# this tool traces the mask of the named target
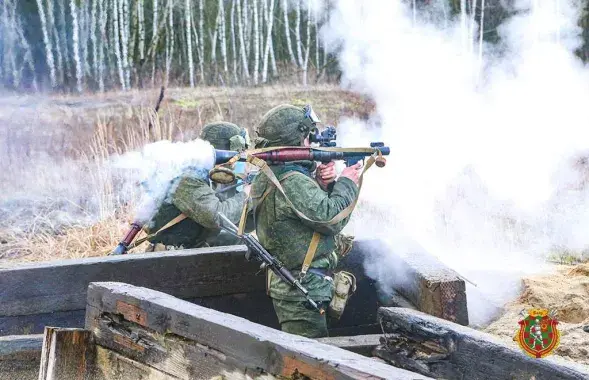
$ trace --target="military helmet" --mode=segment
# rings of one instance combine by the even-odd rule
[[[215,149],[228,150],[237,150],[237,151],[245,149],[249,143],[248,139],[247,130],[229,122],[221,121],[222,122],[217,122],[206,124],[201,131],[200,138],[209,142],[213,145]]]
[[[264,147],[287,146],[301,146],[304,140],[315,126],[320,121],[309,105],[302,107],[297,107],[293,105],[284,104],[275,107],[266,113],[256,128],[258,138],[256,142],[256,148]]]

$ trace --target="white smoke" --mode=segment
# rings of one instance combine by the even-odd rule
[[[578,23],[579,9],[572,1],[542,0],[533,2],[522,0],[513,5],[518,12],[499,27],[500,46],[483,46],[482,55],[464,41],[465,30],[459,19],[440,21],[439,6],[426,15],[419,11],[416,17],[409,5],[397,0],[367,1],[337,0],[322,33],[323,41],[338,54],[344,86],[371,96],[376,103],[375,127],[356,120],[343,120],[339,127],[338,137],[345,146],[356,146],[376,140],[384,141],[391,149],[386,169],[373,168],[367,175],[361,196],[366,212],[359,211],[353,219],[353,232],[359,237],[406,235],[479,286],[474,288],[468,284],[468,300],[471,323],[485,323],[496,309],[517,294],[521,275],[547,270],[543,259],[551,248],[585,249],[589,244],[589,215],[584,192],[568,192],[562,188],[578,181],[579,171],[562,169],[571,163],[566,160],[589,147],[589,129],[585,125],[585,105],[589,103],[588,71],[572,51],[580,44]],[[391,281],[381,266],[378,273],[368,273],[382,281]]]
[[[208,172],[214,165],[215,161],[214,148],[208,141],[198,139],[187,142],[173,142],[165,140],[145,145],[141,151],[130,152],[114,158],[112,164],[114,168],[128,170],[128,178],[133,178],[140,183],[143,189],[142,196],[136,210],[135,221],[145,223],[149,221],[162,203],[166,200],[166,196],[173,191],[174,180],[188,170],[192,171],[192,174],[204,179],[208,179]]]

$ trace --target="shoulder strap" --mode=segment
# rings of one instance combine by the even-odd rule
[[[298,210],[296,208],[285,193],[279,181],[268,166],[266,162],[252,155],[247,155],[247,162],[248,162],[256,166],[269,178],[272,183],[284,196],[289,205],[298,217],[313,224],[320,226],[332,225],[337,223],[349,216],[357,204],[358,198],[362,185],[364,173],[373,165],[376,159],[376,154],[369,157],[359,179],[359,188],[358,195],[351,204],[327,222],[319,221],[311,219]]]
[[[180,214],[158,230],[142,238],[137,240],[131,244],[129,245],[127,249],[131,249],[141,244],[145,241],[154,237],[161,232],[169,228],[187,218],[186,214],[181,213]]]

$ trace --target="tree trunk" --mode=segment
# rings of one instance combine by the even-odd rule
[[[241,0],[234,0],[237,1],[238,25],[239,31],[240,49],[241,53],[242,65],[243,74],[247,80],[249,77],[249,72],[247,56],[246,51],[246,47],[244,35],[244,26],[242,14]]]
[[[297,66],[297,62],[295,57],[293,51],[290,35],[290,28],[288,14],[288,0],[282,0],[282,4],[284,20],[285,32],[285,37],[287,44],[287,48],[291,62],[294,66]]]
[[[269,8],[266,14],[267,33],[265,50],[264,53],[263,65],[262,78],[262,82],[265,83],[267,82],[268,60],[271,47],[272,43],[272,34],[273,24],[274,0],[270,0]]]
[[[141,64],[145,58],[145,23],[144,4],[144,0],[138,0],[137,6],[138,8],[138,40],[139,38],[138,47],[138,51]],[[170,4],[174,1],[170,0]]]
[[[199,52],[200,58],[199,63],[200,65],[201,83],[205,84],[205,76],[204,67],[205,55],[204,32],[204,9],[205,9],[204,5],[203,0],[199,0]]]
[[[166,51],[166,67],[165,82],[167,88],[169,85],[169,79],[170,71],[173,59],[174,41],[174,35],[173,12],[173,6],[174,0],[169,0],[168,3],[169,10],[168,11],[168,29],[166,34],[167,38]]]
[[[303,85],[307,87],[308,77],[308,66],[310,50],[311,46],[310,41],[310,35],[311,27],[310,29],[311,21],[311,0],[308,0],[307,7],[308,7],[307,12],[306,35],[307,40],[306,43],[306,48],[304,61],[303,72]]]
[[[49,36],[49,31],[48,31],[44,8],[43,7],[42,0],[37,0],[37,4],[40,18],[43,37],[45,47],[46,55],[46,60],[49,70],[51,86],[54,88],[57,86],[56,79],[55,67],[52,48],[51,40]]]
[[[235,18],[236,2],[240,0],[233,0],[231,8],[230,25],[231,35],[232,51],[233,73],[233,78],[235,83],[239,82],[238,81],[237,66],[237,56],[238,54],[236,48],[235,25]]]
[[[98,57],[97,34],[97,12],[98,4],[99,0],[93,0],[92,3],[91,24],[90,31],[90,37],[92,44],[92,75],[94,80],[97,80],[98,76],[98,69],[99,61]]]
[[[297,0],[296,15],[295,34],[297,54],[298,62],[300,67],[303,67],[303,57],[301,43],[301,33],[300,29],[301,17],[301,1],[303,0]]]
[[[124,70],[124,66],[121,54],[120,44],[119,21],[119,10],[119,2],[124,0],[113,0],[112,12],[113,16],[114,36],[113,44],[114,44],[116,59],[117,57],[117,64],[119,73],[119,77],[121,85],[123,91],[127,90],[125,77]]]
[[[252,4],[253,7],[254,37],[254,85],[258,84],[259,67],[260,49],[260,33],[257,1],[253,1]]]
[[[65,0],[59,0],[58,2],[60,10],[59,15],[59,22],[60,26],[59,31],[60,38],[63,44],[64,54],[64,68],[65,72],[64,76],[64,80],[68,78],[71,74],[70,60],[69,47],[68,49],[69,44],[66,32],[68,28],[66,23],[65,14]]]
[[[56,73],[57,77],[57,81],[59,86],[63,86],[64,77],[63,72],[63,57],[61,51],[61,45],[57,26],[55,22],[53,0],[47,0],[47,13],[50,31],[50,39],[52,38],[55,40],[55,44],[53,45],[57,59]]]
[[[153,0],[153,18],[151,38],[151,44],[153,47],[153,44],[157,43],[158,33],[158,4],[159,0]],[[151,85],[155,87],[155,62],[156,60],[154,59],[151,64]]]
[[[190,0],[185,0],[185,20],[186,30],[187,52],[188,64],[190,84],[191,88],[195,87],[194,76],[194,69],[192,52],[191,31],[192,30],[191,25],[191,19],[190,14],[191,16]]]
[[[129,40],[128,35],[129,31],[128,24],[128,13],[127,0],[119,0],[120,17],[119,21],[120,21],[122,53],[123,63],[123,68],[125,76],[125,83],[127,88],[130,88],[130,73],[128,53]]]
[[[100,8],[99,12],[100,16],[100,37],[98,41],[99,45],[98,52],[98,80],[99,90],[104,93],[104,44],[107,40],[106,29],[107,16],[106,7],[106,0],[100,0]]]
[[[221,46],[221,53],[223,61],[223,66],[225,74],[228,72],[227,52],[226,33],[226,20],[225,11],[224,7],[223,0],[219,0],[219,12],[220,16],[219,31],[219,35]]]
[[[77,14],[78,12],[78,8],[75,3],[75,0],[70,0],[70,9],[72,17],[72,21],[73,37],[72,36],[73,44],[73,50],[74,60],[76,68],[76,88],[79,93],[83,92],[82,91],[82,64],[80,60],[79,47],[79,26]]]

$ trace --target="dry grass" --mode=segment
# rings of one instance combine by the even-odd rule
[[[362,97],[328,86],[319,86],[307,89],[294,86],[275,86],[271,87],[243,88],[167,89],[158,116],[152,111],[160,91],[134,91],[96,95],[41,97],[0,97],[0,159],[5,168],[0,174],[0,265],[10,265],[17,262],[98,256],[114,248],[128,227],[139,193],[124,175],[106,165],[113,154],[122,154],[158,140],[186,141],[197,137],[203,125],[214,120],[227,120],[248,128],[250,132],[266,111],[281,103],[303,104],[311,102],[325,122],[335,124],[343,116],[367,117],[374,106]]]

